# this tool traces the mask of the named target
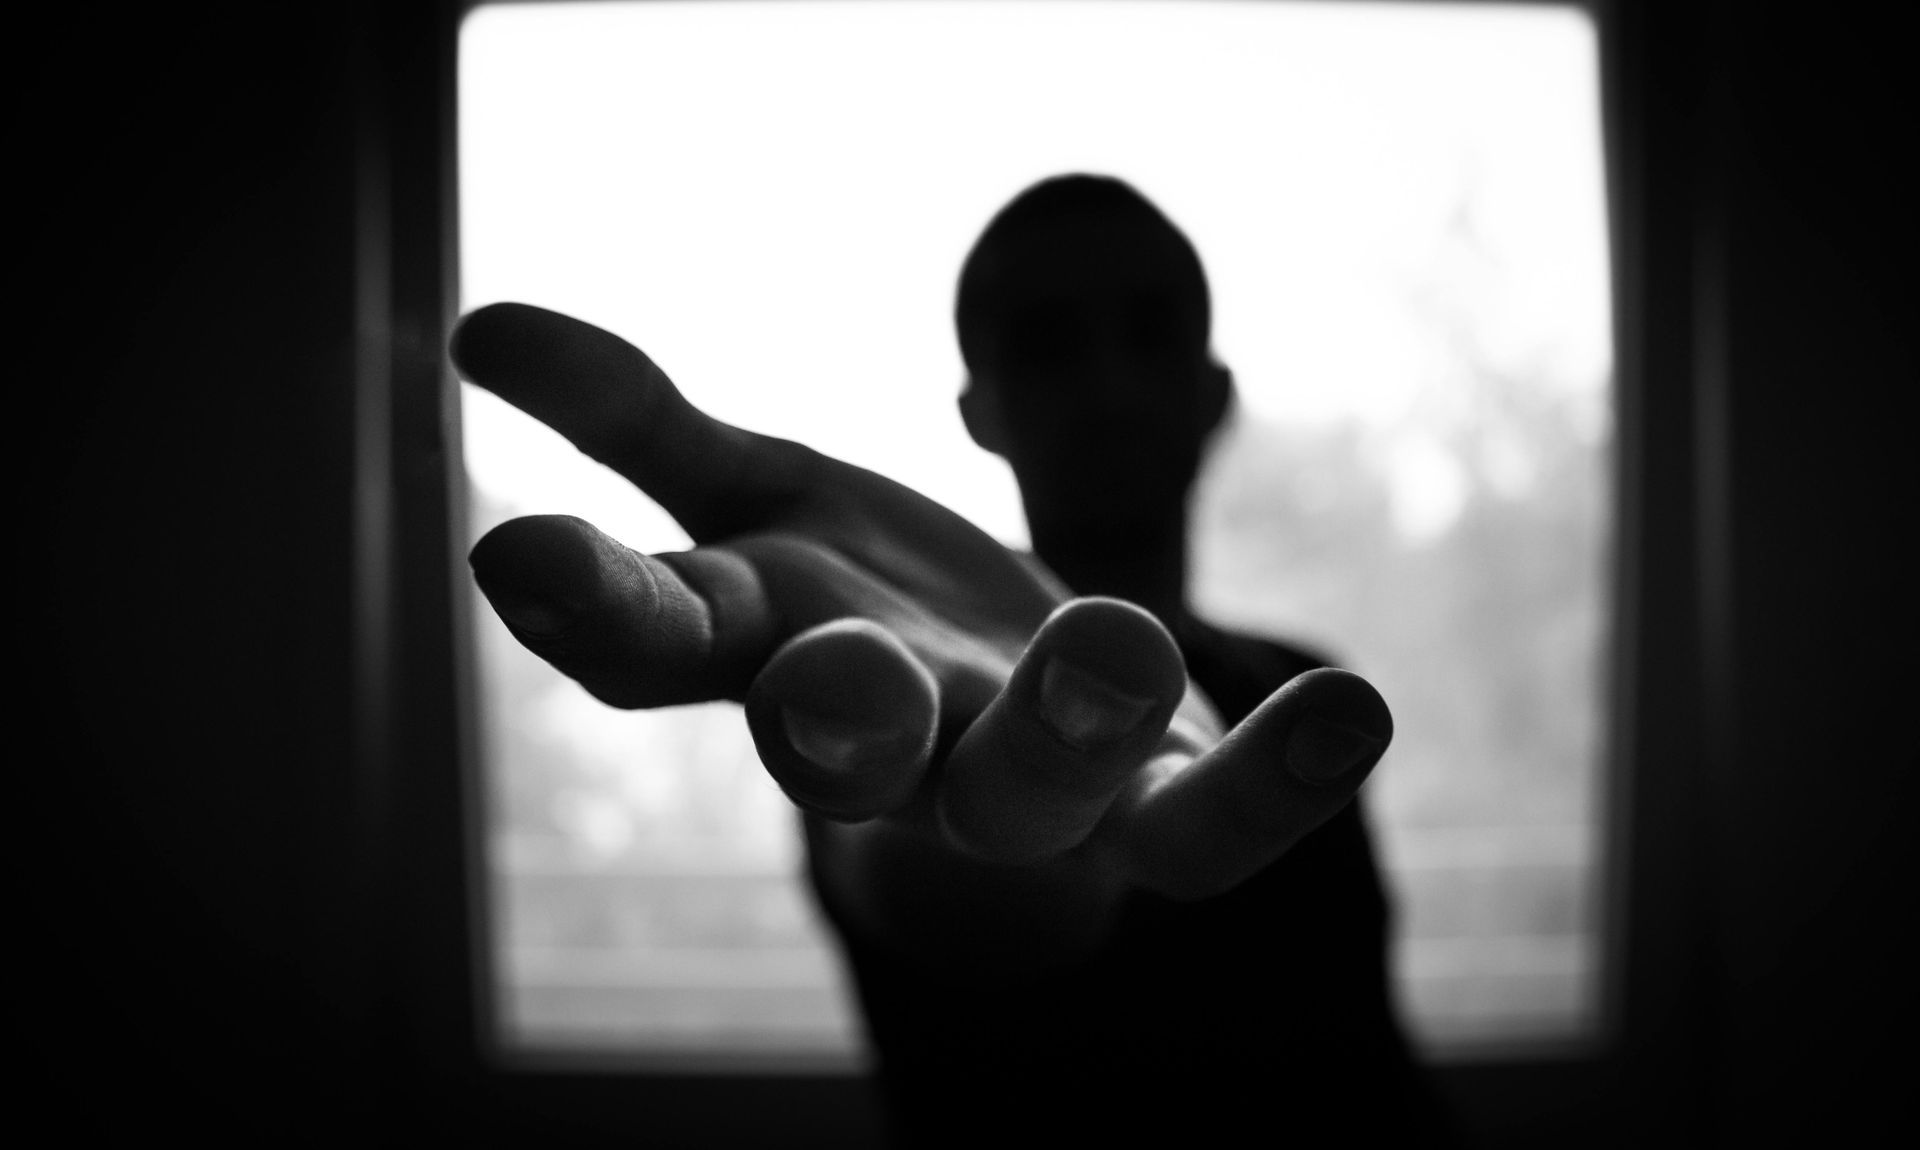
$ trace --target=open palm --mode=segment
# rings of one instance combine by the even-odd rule
[[[1391,718],[1376,692],[1354,674],[1320,669],[1297,677],[1229,732],[1191,684],[1174,641],[1149,612],[1115,599],[1074,598],[1047,573],[945,508],[894,482],[791,442],[746,432],[700,413],[640,350],[601,329],[529,305],[496,304],[467,315],[453,336],[452,355],[462,374],[550,426],[653,498],[687,530],[696,547],[666,556],[637,554],[575,517],[514,519],[481,539],[470,557],[477,582],[519,640],[604,701],[625,708],[740,699],[764,765],[806,815],[815,879],[851,927],[940,962],[1017,968],[1077,956],[1098,945],[1121,897],[1136,887],[1183,899],[1220,894],[1268,864],[1348,802],[1391,739]]]

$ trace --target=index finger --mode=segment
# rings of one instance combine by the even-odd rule
[[[450,354],[461,374],[559,432],[588,456],[616,471],[654,499],[699,543],[765,527],[809,493],[826,458],[797,443],[747,431],[711,417],[686,400],[665,373],[640,349],[607,331],[559,313],[521,303],[497,303],[465,315],[450,338]]]
[[[1141,884],[1170,897],[1192,900],[1224,893],[1269,864],[1347,805],[1391,742],[1394,724],[1386,703],[1367,680],[1344,670],[1321,668],[1296,676],[1255,710],[1211,750],[1183,768],[1148,769],[1114,806],[1100,831],[1133,861]]]

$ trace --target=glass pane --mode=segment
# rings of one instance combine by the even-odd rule
[[[700,405],[730,421],[809,443],[922,489],[1015,546],[1025,541],[1011,476],[967,439],[952,402],[963,377],[950,320],[959,262],[992,212],[1033,180],[1072,169],[1121,175],[1159,204],[1195,239],[1214,285],[1217,352],[1236,374],[1240,403],[1200,492],[1196,596],[1215,620],[1313,643],[1373,679],[1395,708],[1398,738],[1366,794],[1399,909],[1396,968],[1410,1028],[1441,1053],[1492,1040],[1577,1038],[1592,1026],[1597,993],[1597,795],[1610,529],[1611,321],[1595,34],[1578,11],[1529,6],[1191,3],[732,3],[493,5],[468,20],[460,53],[463,306],[519,298],[617,330],[648,350]],[[500,1013],[509,1046],[689,1054],[749,1051],[858,1058],[859,1030],[836,959],[799,879],[797,827],[728,705],[631,714],[607,709],[521,651],[482,604],[479,612]],[[665,515],[531,421],[468,387],[466,429],[477,533],[518,513],[573,512],[645,551],[686,546]]]

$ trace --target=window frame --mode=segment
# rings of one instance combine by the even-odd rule
[[[866,1085],[852,1075],[787,1066],[735,1072],[504,1056],[493,1048],[489,1000],[494,983],[487,943],[469,642],[457,385],[442,353],[456,303],[455,75],[459,25],[475,0],[439,0],[372,23],[360,88],[358,298],[357,567],[366,635],[358,677],[360,741],[385,793],[390,818],[374,868],[387,877],[391,1026],[405,1036],[409,1107],[457,1108],[476,1129],[522,1129],[542,1138],[712,1130],[714,1121],[741,1121],[743,1137],[786,1125],[856,1146],[878,1138],[877,1113]],[[1702,571],[1714,571],[1717,543],[1698,501],[1716,489],[1712,395],[1695,384],[1700,260],[1691,136],[1702,83],[1688,66],[1698,50],[1698,18],[1657,12],[1659,5],[1600,1],[1586,5],[1598,32],[1614,275],[1617,429],[1610,738],[1606,789],[1601,1033],[1590,1043],[1497,1050],[1437,1069],[1442,1088],[1483,1143],[1601,1144],[1635,1112],[1667,1112],[1700,1054],[1698,870],[1689,860],[1686,829],[1700,803],[1689,781],[1706,741]]]

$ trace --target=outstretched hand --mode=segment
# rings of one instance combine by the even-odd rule
[[[793,443],[733,428],[695,409],[643,352],[605,331],[541,308],[499,303],[467,315],[453,335],[452,356],[462,375],[534,416],[650,495],[690,533],[693,550],[653,556],[636,553],[572,516],[536,516],[500,525],[473,548],[475,580],[518,640],[606,702],[628,708],[739,699],[765,768],[806,815],[815,878],[846,924],[931,961],[1019,968],[1073,957],[1097,946],[1122,896],[1136,888],[1190,900],[1224,892],[1264,867],[1348,803],[1392,737],[1387,706],[1362,678],[1324,669],[1297,676],[1230,732],[1190,683],[1176,644],[1152,614],[1119,599],[1074,598],[1037,564],[1007,549],[952,512],[896,483]]]

